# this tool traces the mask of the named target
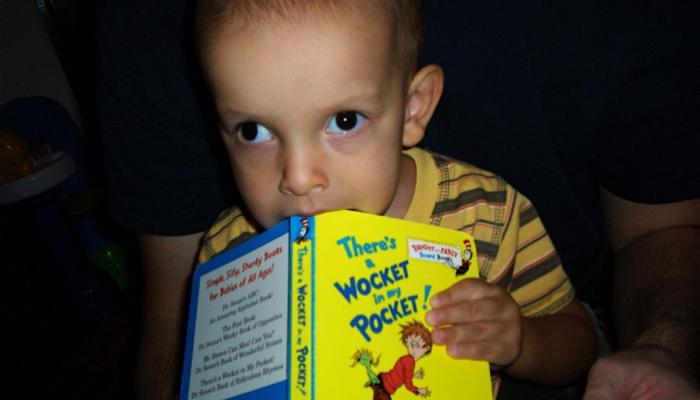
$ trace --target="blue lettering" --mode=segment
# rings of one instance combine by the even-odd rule
[[[382,276],[381,271],[380,274],[373,274],[370,276],[370,280],[373,287],[377,289],[381,289],[384,286],[385,282],[384,280],[380,281],[377,280]]]
[[[360,278],[357,285],[358,289],[362,295],[366,295],[370,293],[371,291],[371,285],[369,281],[365,278]]]
[[[357,293],[355,281],[355,277],[351,277],[348,285],[342,285],[337,282],[333,284],[340,293],[341,293],[348,303],[351,303],[351,297],[357,300]]]
[[[400,302],[398,301],[393,302],[395,303],[388,305],[388,309],[391,313],[392,319],[397,319],[401,318],[404,314],[403,315],[400,311],[399,313],[398,307]]]
[[[368,324],[368,318],[364,315],[361,314],[356,316],[352,319],[350,323],[351,327],[356,328],[367,342],[370,342],[371,340],[370,336],[366,332]]]
[[[297,388],[303,392],[305,392],[304,387],[305,389],[307,377],[306,358],[308,354],[308,349],[306,345],[302,348],[297,350],[298,373],[297,375],[296,382]]]
[[[389,269],[385,269],[379,272],[380,277],[381,276],[383,284],[386,285],[395,283],[394,282],[394,280],[389,277]]]
[[[370,274],[367,278],[359,278],[351,277],[347,283],[334,282],[334,286],[348,303],[352,303],[352,299],[357,299],[359,295],[365,296],[371,293],[373,289],[379,290],[395,283],[409,277],[408,268],[408,260],[392,265],[381,270]]]
[[[391,318],[385,314],[388,313],[391,307],[391,306],[387,308],[383,308],[380,312],[381,317],[382,321],[388,325],[392,323],[395,319],[393,313],[392,314]]]
[[[345,236],[335,242],[337,245],[342,246],[346,256],[351,259],[352,258],[374,253],[396,249],[396,239],[385,236],[383,240],[372,242],[361,243],[353,236]]]
[[[352,258],[353,256],[349,246],[348,245],[348,241],[351,239],[350,236],[346,236],[335,242],[339,245],[342,245],[345,251],[348,258]]]
[[[369,315],[359,314],[354,317],[350,322],[350,326],[358,331],[367,342],[371,342],[371,337],[368,330],[375,335],[381,333],[385,325],[390,325],[394,322],[416,313],[418,309],[417,304],[418,295],[411,295],[409,297],[397,300],[375,313]]]

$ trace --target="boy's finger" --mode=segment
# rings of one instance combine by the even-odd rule
[[[444,344],[466,342],[472,341],[477,342],[484,341],[497,336],[502,329],[502,325],[494,322],[486,321],[464,324],[447,327],[435,328],[431,333],[431,337],[434,343],[439,344]]]
[[[464,301],[439,308],[429,310],[426,314],[426,322],[433,326],[464,324],[474,322],[494,319],[500,312],[500,303],[491,298],[485,298],[477,300],[468,300]]]
[[[432,326],[451,325],[464,324],[481,321],[497,319],[504,315],[505,310],[501,309],[501,302],[495,297],[491,297],[477,300],[470,300],[440,308],[429,310],[425,315],[425,321]]]
[[[504,344],[497,341],[486,341],[482,342],[462,342],[449,344],[445,347],[447,352],[450,357],[460,359],[486,360],[492,363],[504,350]]]
[[[466,301],[478,299],[488,296],[496,290],[496,287],[484,281],[477,279],[463,279],[445,290],[434,295],[430,300],[430,305],[434,308],[439,308]]]

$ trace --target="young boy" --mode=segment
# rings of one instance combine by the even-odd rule
[[[398,0],[333,1],[325,0],[204,0],[200,2],[197,28],[203,68],[211,87],[220,120],[220,130],[245,207],[224,212],[205,237],[200,256],[201,262],[292,215],[311,215],[335,209],[350,209],[439,225],[470,232],[477,241],[481,280],[463,280],[432,298],[427,320],[433,327],[432,340],[454,357],[489,360],[493,370],[521,380],[560,387],[581,378],[595,358],[595,336],[589,319],[577,300],[551,243],[531,203],[501,179],[486,171],[417,148],[442,92],[443,76],[441,68],[431,64],[416,71],[421,29],[420,1]],[[499,379],[494,380],[494,391],[498,391]]]

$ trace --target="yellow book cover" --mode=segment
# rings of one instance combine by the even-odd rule
[[[437,399],[492,399],[488,362],[456,359],[449,358],[442,346],[431,346],[430,327],[424,320],[431,295],[450,286],[460,279],[478,278],[476,248],[472,238],[466,233],[403,220],[349,211],[335,211],[311,217],[292,217],[196,269],[193,281],[181,391],[181,399],[310,399],[412,399],[422,397]]]

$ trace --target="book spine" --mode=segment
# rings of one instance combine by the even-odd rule
[[[306,400],[315,398],[313,376],[314,357],[313,334],[313,272],[315,252],[314,217],[292,217],[290,226],[291,230],[291,242],[290,301],[290,328],[289,391],[289,400]]]

